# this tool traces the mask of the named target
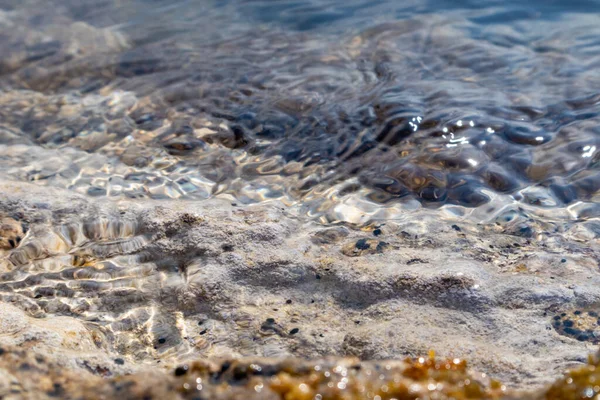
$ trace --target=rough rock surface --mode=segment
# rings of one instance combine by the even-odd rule
[[[30,356],[39,355],[68,370],[108,376],[177,365],[199,359],[296,356],[312,358],[353,356],[363,360],[417,357],[434,350],[439,357],[466,358],[475,370],[485,373],[516,389],[542,387],[569,367],[584,363],[598,341],[596,329],[588,321],[600,307],[598,236],[585,225],[576,225],[567,232],[538,231],[530,238],[509,233],[510,227],[499,225],[474,226],[466,222],[442,221],[438,212],[422,210],[378,226],[322,226],[294,216],[285,206],[274,203],[242,208],[221,200],[164,202],[98,201],[66,190],[4,180],[0,185],[0,212],[8,219],[19,222],[25,233],[17,248],[4,250],[0,266],[1,345],[24,347]],[[594,237],[578,240],[573,230],[589,232]],[[16,230],[14,222],[5,229],[8,235]]]
[[[0,12],[0,266],[0,399],[91,398],[283,398],[287,400],[333,398],[551,398],[592,397],[600,392],[597,358],[585,363],[600,341],[600,246],[597,108],[593,69],[586,46],[561,47],[577,38],[586,43],[598,30],[595,15],[572,14],[554,34],[552,21],[522,24],[523,40],[501,27],[485,30],[492,40],[474,40],[471,17],[432,15],[378,25],[339,40],[249,26],[231,26],[203,7],[185,10],[187,22],[201,27],[199,31],[173,22],[167,9],[143,19],[137,2],[97,2],[104,11],[87,15],[80,1],[6,1]],[[413,115],[407,115],[407,99],[390,96],[399,86],[418,95]],[[446,115],[462,92],[473,103]],[[505,119],[481,108],[492,94],[494,107]],[[524,69],[501,67],[516,59],[529,60]],[[557,120],[560,126],[541,129],[536,121]],[[406,56],[423,47],[427,37],[426,58]],[[423,71],[445,77],[446,81],[423,79]],[[279,63],[282,54],[298,56],[294,62]],[[203,23],[196,23],[192,12],[203,14]],[[569,367],[579,368],[558,378]]]

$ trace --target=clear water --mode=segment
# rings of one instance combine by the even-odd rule
[[[595,216],[600,184],[600,2],[596,1],[314,1],[33,1],[0,1],[3,12],[0,22],[2,109],[3,130],[2,169],[12,178],[65,187],[93,196],[168,198],[230,197],[246,204],[276,199],[301,206],[308,213],[326,220],[351,219],[344,210],[351,209],[385,217],[408,208],[447,206],[479,210],[478,218],[499,213],[508,204],[532,208],[585,209],[586,216]]]

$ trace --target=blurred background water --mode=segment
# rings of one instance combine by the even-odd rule
[[[326,221],[393,217],[407,209],[442,206],[458,214],[475,212],[478,219],[495,218],[509,207],[577,218],[597,218],[600,183],[600,6],[598,1],[294,1],[167,1],[151,0],[73,1],[0,1],[0,64],[1,168],[10,178],[69,188],[93,196],[166,199],[224,196],[243,203],[282,200]]]

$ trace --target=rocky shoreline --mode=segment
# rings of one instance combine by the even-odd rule
[[[600,342],[600,230],[598,198],[598,155],[596,74],[585,46],[562,47],[576,39],[593,45],[598,24],[593,15],[574,14],[562,21],[557,32],[555,20],[485,28],[480,38],[471,36],[481,28],[468,13],[433,13],[396,21],[379,21],[342,36],[269,28],[204,7],[143,9],[138,2],[89,9],[75,1],[47,2],[28,0],[1,9],[0,114],[0,399],[366,399],[465,398],[546,399],[592,398],[600,393],[597,346]]]
[[[404,219],[363,226],[342,225],[324,226],[294,215],[286,206],[275,203],[241,207],[226,201],[102,201],[61,189],[3,180],[0,185],[0,210],[3,215],[3,254],[0,263],[0,336],[2,375],[0,396],[51,398],[54,383],[90,381],[84,387],[103,382],[98,390],[108,398],[116,396],[114,382],[138,380],[156,390],[173,391],[186,398],[195,398],[181,390],[182,379],[172,377],[174,368],[200,361],[206,363],[267,357],[268,366],[292,357],[292,365],[318,364],[323,357],[340,357],[340,363],[425,356],[433,349],[439,360],[466,359],[474,372],[495,378],[511,390],[540,392],[569,368],[584,365],[600,339],[599,317],[598,234],[590,223],[573,223],[569,229],[550,231],[532,224],[528,233],[498,224],[476,225],[423,209],[408,213]],[[77,385],[57,396],[67,398],[94,398]],[[39,363],[34,369],[48,379],[32,384],[24,364]],[[247,396],[253,389],[245,386],[223,396]],[[381,361],[365,361],[367,365],[386,365]],[[143,391],[128,394],[144,398]]]

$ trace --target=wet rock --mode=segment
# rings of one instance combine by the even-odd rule
[[[19,246],[20,243],[24,236],[23,229],[21,223],[12,218],[6,217],[2,217],[0,220],[0,249],[7,250],[13,249]]]
[[[67,316],[89,328],[92,348],[108,355],[104,362],[89,362],[89,373],[120,374],[119,368],[135,369],[156,361],[181,365],[195,358],[213,360],[222,356],[283,355],[311,358],[324,354],[339,355],[351,354],[376,358],[401,358],[408,354],[424,354],[434,342],[441,355],[469,354],[473,365],[514,385],[541,385],[550,379],[543,366],[561,363],[572,353],[581,354],[590,342],[557,332],[540,310],[558,303],[558,309],[568,309],[578,301],[592,304],[599,299],[594,247],[546,229],[549,240],[543,242],[505,234],[503,228],[528,217],[522,213],[504,213],[505,220],[475,228],[468,219],[456,218],[441,222],[436,210],[419,209],[402,221],[385,224],[385,246],[371,234],[372,224],[362,230],[345,227],[346,237],[336,245],[314,245],[314,226],[286,216],[288,209],[271,204],[231,209],[229,201],[138,203],[106,202],[48,187],[1,182],[0,211],[8,215],[19,209],[30,230],[18,248],[9,250],[0,262],[0,304],[10,303],[29,316],[45,316],[46,321]],[[226,244],[235,244],[235,251],[223,251]],[[348,254],[339,251],[341,242],[349,248]],[[572,290],[565,286],[575,281],[581,283]],[[581,315],[572,315],[573,329]],[[117,357],[127,361],[123,366],[114,362]],[[528,266],[515,274],[515,266]],[[192,216],[203,216],[200,223]],[[21,198],[25,189],[29,198]],[[451,227],[460,226],[460,234]]]
[[[388,245],[386,242],[384,242],[372,239],[359,239],[359,240],[345,244],[341,249],[342,254],[351,257],[364,256],[362,255],[382,253]]]
[[[337,227],[321,230],[313,234],[311,241],[316,244],[332,244],[340,241],[349,235],[349,231],[344,227]]]
[[[600,343],[600,318],[597,310],[587,308],[564,311],[554,315],[551,322],[554,329],[561,334],[583,342],[589,342],[595,344]]]

